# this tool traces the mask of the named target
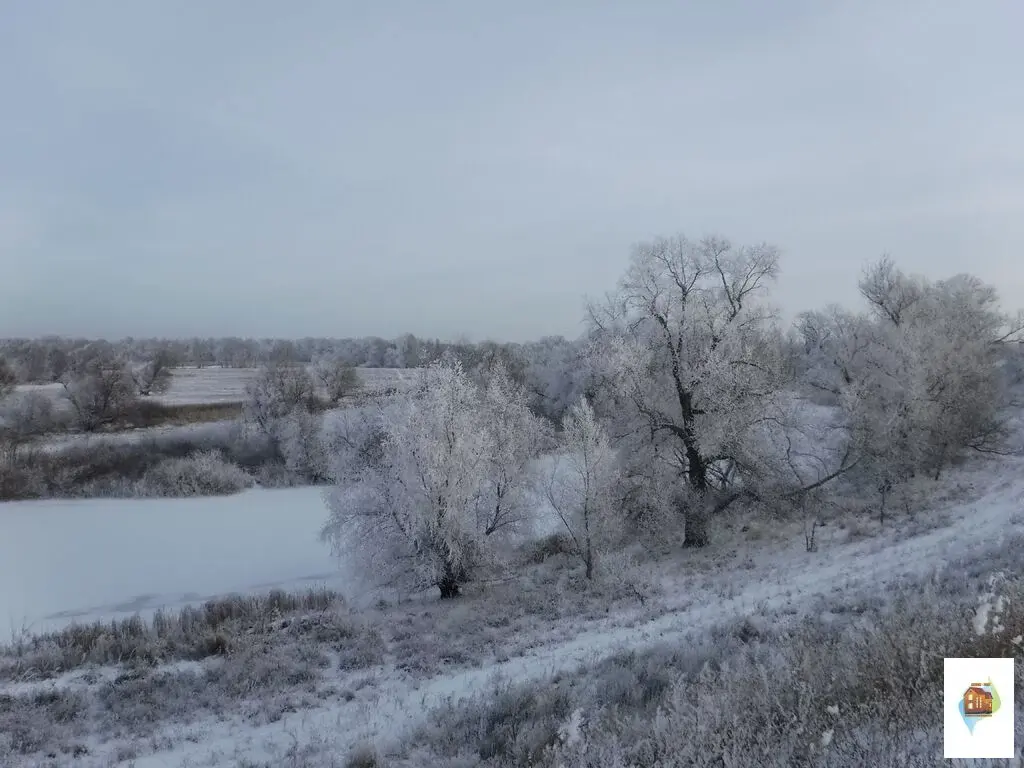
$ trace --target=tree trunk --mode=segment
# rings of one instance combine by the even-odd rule
[[[707,546],[709,542],[709,535],[707,527],[708,521],[708,511],[703,501],[699,501],[688,508],[685,517],[685,533],[683,546],[689,548],[697,548]]]
[[[460,596],[460,588],[456,579],[451,574],[446,574],[438,583],[441,599],[451,599]]]
[[[446,564],[444,573],[437,584],[440,590],[440,595],[442,599],[449,599],[461,596],[460,585],[466,580],[468,574],[464,568],[456,569],[450,564]]]
[[[687,460],[687,480],[692,494],[691,503],[685,506],[685,528],[684,547],[705,547],[709,542],[709,534],[707,528],[709,513],[705,497],[708,487],[706,462],[694,443],[689,440],[684,443]]]

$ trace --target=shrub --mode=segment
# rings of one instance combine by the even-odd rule
[[[227,462],[218,451],[204,451],[185,458],[166,459],[147,471],[141,481],[143,495],[177,497],[223,495],[232,494],[253,486],[253,478],[238,466]]]
[[[334,609],[339,604],[340,596],[328,590],[316,589],[300,593],[290,593],[279,590],[256,596],[231,595],[173,612],[159,610],[148,623],[136,615],[122,620],[71,625],[56,632],[18,637],[12,645],[0,648],[0,681],[28,677],[52,677],[88,664],[107,664],[131,661],[165,662],[180,659],[197,660],[230,652],[239,644],[278,630],[287,630],[292,636],[338,637],[341,641],[357,635]],[[311,613],[318,621],[300,622],[286,618]]]

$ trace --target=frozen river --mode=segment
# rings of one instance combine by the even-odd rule
[[[37,631],[79,621],[120,617],[139,612],[146,614],[162,606],[176,606],[232,592],[262,591],[279,586],[295,590],[319,585],[338,586],[337,563],[316,536],[327,515],[319,487],[276,490],[251,490],[234,496],[190,499],[97,499],[0,503],[0,634],[25,628]]]

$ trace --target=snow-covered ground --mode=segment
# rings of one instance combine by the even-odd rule
[[[244,368],[238,369],[214,367],[198,368],[173,368],[171,384],[167,393],[153,397],[155,401],[176,405],[230,403],[244,401],[246,387],[259,371],[254,368]],[[415,379],[416,369],[358,368],[358,373],[365,389],[369,391],[378,391],[391,387],[399,388]],[[16,389],[20,392],[42,392],[60,401],[63,390],[61,383],[36,385],[21,385]]]
[[[172,371],[171,385],[167,393],[154,397],[158,401],[174,405],[238,402],[244,400],[246,388],[258,373],[258,368],[237,369],[209,367],[205,368],[177,368]],[[410,369],[393,369],[359,368],[357,370],[364,388],[369,391],[376,391],[391,386],[401,386],[402,382],[412,378]]]
[[[734,619],[782,613],[794,616],[821,611],[841,600],[879,597],[900,580],[925,578],[934,567],[959,559],[983,565],[986,555],[1024,533],[1024,461],[1016,457],[969,464],[932,485],[933,499],[910,520],[890,521],[882,532],[873,521],[870,536],[851,537],[832,521],[819,535],[819,551],[808,553],[799,524],[765,523],[759,542],[735,527],[717,530],[711,548],[686,554],[659,574],[665,588],[657,613],[614,614],[588,623],[564,627],[567,639],[544,643],[513,657],[425,677],[385,666],[357,673],[331,672],[338,686],[357,690],[355,698],[331,696],[323,705],[293,713],[272,724],[213,719],[166,728],[148,743],[162,746],[133,757],[136,768],[167,766],[227,766],[247,760],[274,765],[291,745],[330,742],[330,754],[343,757],[348,749],[363,742],[388,743],[421,722],[430,708],[491,689],[496,677],[521,682],[590,663],[621,649],[641,651],[666,642],[685,643],[688,637]],[[313,538],[324,513],[314,489],[252,493],[220,500],[98,503],[87,516],[81,503],[7,505],[0,541],[20,540],[2,551],[4,585],[17,575],[16,599],[42,605],[52,620],[65,620],[69,611],[88,616],[118,612],[167,600],[270,584],[299,584],[303,578],[330,578],[331,562]],[[96,745],[82,765],[114,765],[119,744]]]
[[[244,399],[246,386],[255,378],[258,369],[252,368],[235,369],[231,368],[210,367],[206,368],[173,368],[170,387],[165,394],[153,396],[157,401],[175,405],[225,403],[238,402]]]
[[[27,628],[34,632],[58,628],[74,621],[120,618],[139,612],[147,616],[158,608],[177,607],[233,592],[260,592],[276,587],[299,589],[322,584],[342,591],[338,563],[317,536],[328,515],[320,487],[254,489],[230,496],[170,499],[67,499],[0,503],[0,632]],[[538,521],[539,536],[558,530],[558,521],[549,516]],[[552,456],[539,460],[546,469],[553,461]]]
[[[1008,536],[1024,533],[1024,464],[1015,461],[1016,475],[978,473],[964,480],[973,499],[946,506],[943,517],[953,524],[895,542],[872,539],[808,554],[802,540],[795,539],[751,568],[725,570],[720,578],[733,580],[727,593],[677,584],[678,594],[666,615],[635,626],[615,626],[614,619],[592,628],[569,641],[541,647],[518,658],[435,678],[425,683],[389,676],[379,681],[370,700],[333,704],[316,711],[302,712],[273,725],[258,727],[208,723],[200,727],[203,740],[135,761],[136,768],[179,765],[208,766],[232,764],[220,761],[226,757],[271,760],[295,737],[301,742],[329,735],[341,754],[362,742],[385,743],[408,732],[430,708],[486,690],[497,677],[520,683],[593,662],[621,650],[643,651],[665,642],[684,642],[687,636],[729,620],[781,611],[821,610],[821,599],[834,599],[835,594],[876,596],[899,579],[925,577],[934,568],[958,557],[983,558],[985,552],[1002,546]]]
[[[12,502],[0,504],[0,632],[53,629],[75,621],[124,617],[139,612],[147,615],[157,608],[197,602],[225,593],[263,591],[275,586],[297,590],[338,579],[336,562],[316,536],[327,515],[319,487],[274,490],[257,489],[226,497],[174,499],[101,499]]]

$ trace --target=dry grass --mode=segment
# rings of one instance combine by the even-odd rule
[[[300,626],[293,616],[315,612],[322,615],[341,606],[340,597],[328,590],[316,590],[295,594],[277,590],[261,596],[231,596],[209,601],[201,606],[184,608],[176,612],[158,611],[149,623],[137,615],[124,620],[72,625],[60,631],[37,635],[23,634],[8,646],[0,648],[0,680],[34,680],[52,678],[84,666],[129,663],[158,664],[181,660],[197,660],[230,653],[253,636],[265,635],[274,630]],[[313,623],[310,634],[321,626]]]
[[[158,427],[163,426],[181,426],[233,420],[237,419],[242,415],[243,401],[191,404],[173,404],[150,400],[140,399],[127,411],[117,423],[111,426],[111,430]]]
[[[1009,581],[1000,588],[1010,605],[1000,618],[1003,629],[976,638],[970,623],[978,603],[977,585],[957,565],[926,585],[905,585],[892,600],[845,613],[838,604],[829,619],[810,619],[791,627],[779,616],[773,631],[745,621],[691,641],[685,648],[667,647],[649,653],[620,655],[573,674],[558,676],[541,684],[503,685],[470,704],[442,708],[432,714],[431,723],[393,753],[396,766],[501,766],[587,768],[750,765],[752,754],[762,766],[932,766],[941,750],[943,657],[1011,657],[1021,652],[1014,639],[1024,633],[1024,580]],[[1017,706],[1024,702],[1024,672],[1017,666]],[[581,741],[572,745],[569,731],[575,712]],[[879,699],[896,703],[879,708]]]
[[[167,461],[187,459],[203,453],[216,452],[228,463],[256,478],[270,467],[283,466],[282,460],[271,442],[262,436],[240,434],[228,429],[212,429],[202,434],[149,436],[141,440],[81,442],[53,451],[22,451],[14,462],[0,462],[0,501],[48,498],[143,497],[166,495],[166,484],[157,482],[150,488],[145,481],[146,475]],[[234,482],[234,491],[248,483]]]
[[[150,623],[137,618],[119,622],[79,626],[42,636],[22,638],[2,650],[0,677],[20,680],[0,696],[0,765],[10,765],[17,759],[35,765],[67,765],[70,758],[86,755],[95,736],[122,741],[123,756],[128,760],[171,723],[187,724],[205,717],[240,718],[257,726],[280,721],[285,715],[319,705],[331,689],[323,684],[326,673],[342,674],[380,662],[381,637],[349,618],[336,595],[323,589],[294,595],[278,591],[256,597],[230,597],[178,612],[158,614]],[[279,765],[301,765],[302,749]]]

